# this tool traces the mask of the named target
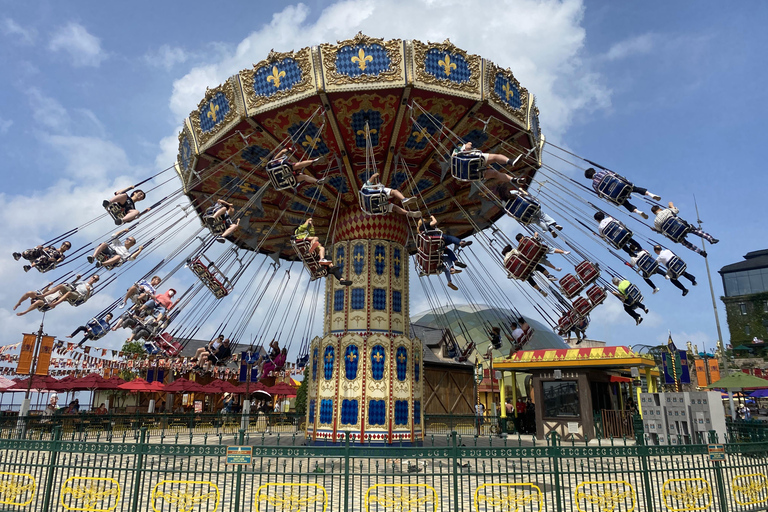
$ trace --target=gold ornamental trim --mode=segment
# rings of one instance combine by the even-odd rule
[[[487,60],[486,75],[487,92],[488,96],[494,105],[499,109],[507,113],[520,122],[522,126],[528,128],[527,110],[529,103],[529,93],[514,76],[510,68],[504,69]],[[517,110],[506,103],[506,98],[502,98],[495,90],[496,77],[500,74],[512,84],[516,86],[519,92],[521,105]]]
[[[359,32],[353,38],[341,41],[337,40],[337,45],[326,43],[320,45],[319,49],[323,66],[325,84],[331,86],[354,85],[403,81],[403,63],[402,52],[403,44],[401,39],[395,39],[386,41],[382,38],[373,38]],[[383,71],[375,75],[366,73],[353,77],[336,72],[336,57],[339,50],[346,46],[370,46],[375,44],[384,48],[390,60],[389,70]],[[360,60],[358,64],[363,72],[366,68],[365,55],[358,55],[351,58]]]
[[[280,52],[270,51],[267,58],[253,65],[252,69],[241,70],[239,74],[243,88],[246,105],[246,110],[249,116],[254,115],[256,110],[268,105],[272,108],[277,107],[287,102],[287,100],[306,92],[315,90],[313,75],[312,55],[309,46],[296,51]],[[289,89],[277,91],[270,96],[257,95],[255,91],[255,74],[264,67],[273,67],[287,59],[291,59],[295,61],[301,72],[301,80]],[[267,77],[275,87],[279,86],[280,72]]]
[[[416,40],[412,41],[414,52],[414,70],[416,79],[424,84],[447,89],[456,92],[468,93],[477,96],[481,96],[481,57],[467,52],[446,39],[443,43],[426,42],[426,44]],[[445,54],[440,64],[444,69],[446,73],[446,78],[438,78],[426,71],[426,57],[428,52],[434,49],[439,50]],[[458,83],[450,80],[450,74],[457,66],[449,60],[451,54],[462,56],[467,63],[470,71],[469,81]]]
[[[232,122],[238,120],[240,116],[238,110],[238,103],[237,99],[238,93],[233,76],[219,86],[212,89],[206,87],[206,92],[204,97],[197,106],[197,109],[190,113],[189,120],[197,139],[198,149],[206,146],[208,142],[215,139],[219,133],[226,130],[230,126]],[[218,112],[214,110],[207,111],[204,115],[213,118],[215,124],[209,132],[203,132],[201,128],[201,113],[205,105],[209,103],[218,93],[222,93],[229,104],[229,109],[227,113],[222,116],[221,121],[217,121]]]

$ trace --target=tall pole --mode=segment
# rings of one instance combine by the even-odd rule
[[[707,257],[704,257],[713,308],[719,342],[722,349],[723,374],[727,378],[729,371],[728,360],[722,335],[713,284]],[[727,391],[732,418],[732,419],[736,419],[732,391]],[[701,230],[702,224],[700,217],[696,200],[694,195],[694,202],[699,230]],[[704,252],[706,247],[704,238],[701,238],[702,249]]]
[[[30,404],[30,400],[32,380],[35,374],[37,359],[42,340],[44,319],[45,313],[43,313],[40,326],[36,336],[33,354],[25,397],[21,405],[18,418],[17,427],[21,438],[25,437],[28,423],[25,418],[29,414]]]

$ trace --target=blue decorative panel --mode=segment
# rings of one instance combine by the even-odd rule
[[[216,125],[222,121],[231,108],[226,97],[223,93],[218,92],[199,110],[200,127],[202,132],[210,132]]]
[[[365,290],[362,288],[355,288],[351,290],[351,295],[350,308],[354,310],[360,310],[365,308]]]
[[[258,190],[259,187],[255,187],[241,178],[236,178],[226,175],[219,181],[220,187],[230,192],[238,191],[244,194],[251,194]]]
[[[365,246],[362,244],[358,244],[354,246],[354,247],[352,256],[353,260],[352,264],[355,274],[360,275],[362,272],[365,265]]]
[[[353,345],[349,345],[346,349],[345,354],[345,375],[347,379],[352,380],[356,379],[357,375],[359,359],[359,350],[357,346]]]
[[[374,147],[378,146],[382,121],[381,112],[374,110],[362,110],[352,114],[351,124],[351,128],[355,136],[356,146],[360,148],[366,148],[365,129],[365,123],[368,122],[371,141],[371,145]]]
[[[534,112],[532,115],[530,125],[531,123],[531,132],[538,142],[541,136],[540,130],[539,119],[539,115]]]
[[[395,400],[394,423],[396,425],[408,425],[408,400]]]
[[[427,203],[430,203],[442,200],[446,197],[445,193],[441,190],[439,190],[436,192],[423,200]]]
[[[295,85],[301,81],[302,75],[300,68],[294,59],[290,58],[286,58],[273,64],[262,67],[255,71],[253,76],[254,80],[254,91],[256,95],[269,97],[279,91],[285,91],[289,90]]]
[[[251,145],[241,151],[240,155],[242,159],[254,165],[262,165],[263,161],[269,156],[270,150],[257,145]]]
[[[519,90],[517,86],[509,81],[509,80],[500,73],[497,74],[495,79],[494,90],[504,103],[514,109],[519,109],[522,104]]]
[[[421,150],[427,147],[430,138],[441,129],[443,122],[443,118],[438,115],[423,113],[416,118],[416,120],[411,129],[411,133],[405,144],[406,149]]]
[[[403,183],[405,183],[407,179],[406,173],[402,172],[394,172],[391,176],[389,187],[395,189],[399,189]]]
[[[319,128],[313,123],[296,123],[288,128],[288,131],[294,144],[299,147],[301,152],[296,155],[304,155],[309,158],[316,158],[322,155],[328,154],[330,151],[319,135]]]
[[[320,403],[320,414],[319,423],[328,424],[332,423],[333,413],[333,399],[322,399]]]
[[[341,289],[334,292],[334,311],[343,311],[344,307],[344,302],[345,296],[344,298],[345,290]]]
[[[318,358],[318,354],[319,350],[316,346],[313,351],[312,362],[312,380],[316,380],[317,376]]]
[[[311,186],[309,187],[303,188],[302,195],[308,199],[316,201],[320,203],[324,203],[328,201],[328,199],[325,195],[320,192],[320,187]]]
[[[329,345],[325,349],[323,359],[324,367],[324,376],[325,380],[329,380],[332,378],[333,374],[335,358],[335,352],[334,347]]]
[[[378,275],[382,275],[386,268],[386,250],[384,245],[376,244],[374,252],[374,266],[375,270]]]
[[[413,424],[416,425],[421,423],[420,401],[414,401],[413,404]]]
[[[414,356],[414,380],[415,382],[419,382],[420,378],[420,368],[421,370],[420,360],[417,353]]]
[[[431,209],[430,213],[433,215],[436,215],[444,212],[448,209],[448,205],[444,205],[439,207]]]
[[[386,415],[386,404],[385,400],[370,400],[369,402],[368,421],[370,425],[385,425]]]
[[[359,404],[358,400],[351,400],[345,399],[342,401],[341,414],[341,424],[346,425],[352,425],[357,423],[358,414],[359,408]]]
[[[400,248],[393,248],[393,268],[395,277],[400,277],[402,261],[401,252]]]
[[[382,345],[376,345],[372,348],[371,355],[371,368],[372,376],[374,380],[380,380],[383,378],[386,360],[386,356],[385,351]]]
[[[345,256],[345,249],[343,245],[338,245],[336,248],[336,253],[335,258],[334,265],[338,267],[342,267],[344,266]]]
[[[327,183],[341,193],[346,193],[350,191],[347,185],[347,179],[343,176],[338,175],[330,178]]]
[[[373,309],[382,311],[386,309],[386,302],[387,290],[379,288],[375,288],[373,291]]]
[[[309,210],[308,206],[305,205],[297,201],[294,201],[289,207],[291,210],[301,212],[308,212]]]
[[[424,63],[424,68],[427,73],[439,79],[445,79],[455,83],[461,83],[468,82],[471,76],[470,68],[466,60],[462,55],[445,52],[435,48],[427,50]]]
[[[397,313],[401,312],[402,304],[402,296],[400,291],[392,291],[392,311]]]
[[[432,180],[426,179],[420,179],[417,184],[417,190],[420,192],[432,186],[433,186],[433,184]]]
[[[488,140],[489,136],[485,131],[475,129],[471,131],[462,137],[462,139],[465,143],[467,142],[471,142],[474,149],[480,149],[485,143]]]
[[[315,415],[316,401],[315,399],[311,399],[309,403],[309,414],[310,422],[314,424]]]
[[[400,381],[405,381],[407,374],[407,364],[408,360],[407,349],[401,345],[396,351],[396,369],[397,379]]]
[[[376,76],[382,72],[389,70],[391,61],[385,50],[381,45],[375,44],[370,45],[350,46],[344,46],[337,51],[336,62],[336,72],[351,77],[356,77],[364,74]]]
[[[185,136],[182,140],[180,150],[180,157],[181,165],[184,170],[188,169],[191,163],[192,155],[192,148],[188,136]]]

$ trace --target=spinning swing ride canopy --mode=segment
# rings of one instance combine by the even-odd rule
[[[540,164],[543,142],[534,98],[510,72],[476,55],[469,54],[447,41],[440,43],[375,39],[359,34],[352,39],[284,53],[270,52],[266,59],[237,74],[208,92],[186,121],[179,136],[179,151],[176,169],[198,214],[202,214],[220,197],[234,204],[241,229],[230,239],[240,247],[295,260],[289,240],[296,227],[312,215],[317,235],[324,241],[329,230],[338,242],[332,220],[335,210],[359,209],[357,193],[369,175],[378,171],[383,185],[401,190],[406,197],[418,194],[420,211],[436,216],[442,231],[461,237],[469,236],[475,228],[468,215],[481,230],[504,214],[502,209],[484,197],[473,183],[451,179],[448,161],[450,151],[462,140],[485,152],[502,152],[513,158],[522,152],[528,155],[503,170],[532,178]],[[290,147],[295,161],[325,157],[307,170],[316,177],[329,177],[322,187],[299,182],[297,189],[272,189],[265,167],[269,160],[284,147]],[[376,168],[366,167],[366,148],[372,150]],[[366,138],[366,122],[371,138]]]

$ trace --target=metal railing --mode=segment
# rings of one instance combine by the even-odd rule
[[[122,443],[64,439],[63,425],[56,425],[49,440],[0,439],[0,504],[11,510],[160,511],[324,511],[521,511],[618,512],[675,510],[752,511],[768,507],[768,441],[735,442],[724,445],[723,461],[710,461],[708,445],[646,446],[613,439],[593,445],[562,443],[555,433],[545,442],[510,438],[465,436],[455,433],[428,437],[422,447],[353,445],[346,440],[341,446],[305,446],[303,436],[252,435],[244,431],[216,436],[217,443],[155,443],[146,426]],[[250,446],[252,456],[246,465],[226,465],[227,445]]]

